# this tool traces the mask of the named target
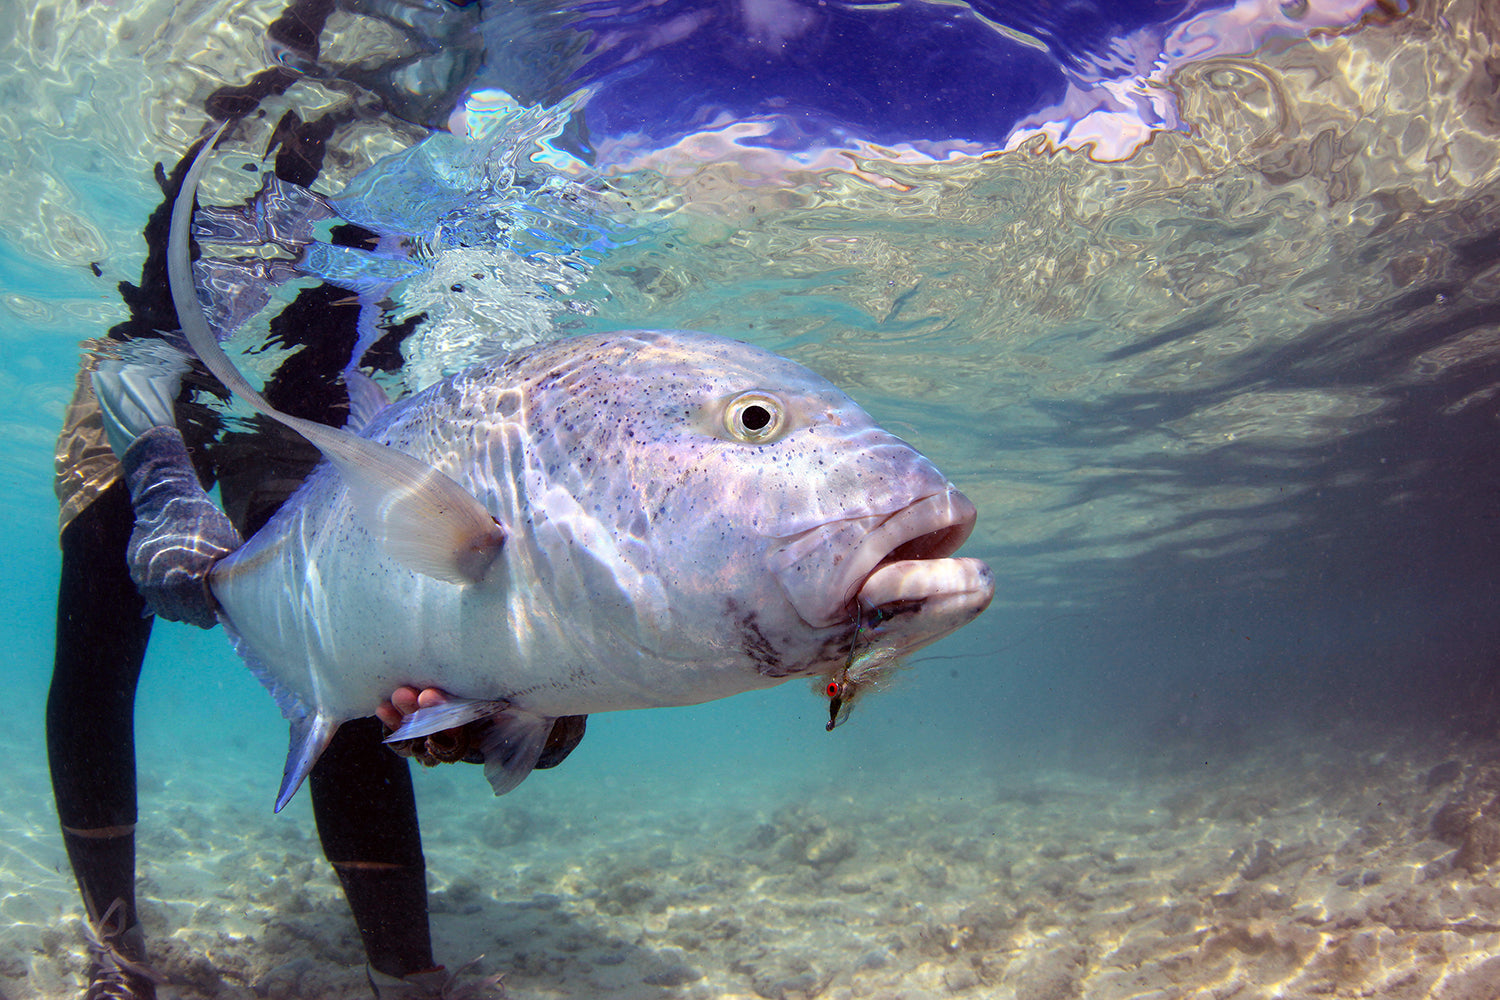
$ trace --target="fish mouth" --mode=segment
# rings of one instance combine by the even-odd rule
[[[910,636],[901,646],[911,648],[928,643],[966,623],[987,607],[993,595],[993,578],[987,566],[975,558],[951,558],[973,531],[977,514],[975,507],[961,492],[950,487],[886,514],[852,518],[826,524],[790,539],[772,565],[795,610],[809,626],[820,628],[866,620],[874,612],[880,620],[915,613],[922,622],[910,621],[897,630]],[[830,551],[843,554],[819,559],[818,554]]]

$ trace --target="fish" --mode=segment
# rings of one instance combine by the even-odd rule
[[[450,700],[412,714],[390,740],[404,740],[482,720],[484,771],[496,795],[512,790],[536,766],[556,720],[602,712],[697,704],[802,678],[840,685],[839,716],[849,689],[976,618],[993,599],[994,575],[980,559],[955,556],[976,524],[977,509],[924,455],[880,426],[847,394],[803,365],[756,346],[708,333],[677,330],[622,330],[561,338],[490,359],[372,412],[358,428],[335,428],[281,415],[253,390],[217,345],[191,279],[187,235],[196,186],[217,133],[203,143],[173,208],[168,273],[185,339],[211,372],[250,405],[304,433],[327,458],[262,528],[210,569],[206,584],[236,650],[275,698],[292,731],[276,811],[285,806],[341,724],[368,715],[398,687],[441,688]]]

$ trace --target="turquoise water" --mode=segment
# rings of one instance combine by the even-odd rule
[[[573,23],[529,8],[478,81],[546,108],[584,80],[596,93],[534,147],[504,101],[474,107],[500,121],[491,158],[453,168],[460,202],[410,213],[427,271],[394,291],[393,319],[426,312],[405,377],[420,384],[487,351],[554,335],[631,326],[709,329],[778,350],[823,373],[935,461],[980,508],[968,548],[996,570],[997,601],[978,622],[923,654],[831,735],[824,701],[802,684],[695,708],[598,717],[570,760],[495,801],[475,768],[418,773],[439,957],[452,968],[484,951],[514,996],[1195,997],[1200,996],[1497,996],[1496,874],[1432,827],[1450,796],[1485,816],[1497,717],[1497,352],[1500,348],[1500,118],[1486,61],[1500,30],[1486,4],[1385,8],[1308,4],[1264,9],[1254,28],[1184,31],[1194,10],[1101,28],[1009,24],[1003,4],[957,14],[949,29],[986,54],[993,21],[1038,57],[1033,105],[991,102],[973,65],[941,72],[976,82],[905,118],[895,60],[871,104],[806,99],[819,79],[860,80],[853,43],[800,76],[714,92],[716,38],[807,38],[796,4],[741,23],[711,17],[629,73],[555,41]],[[85,968],[78,908],[50,808],[41,717],[50,668],[57,562],[50,458],[84,339],[126,318],[115,285],[139,279],[157,161],[171,167],[201,129],[206,95],[272,65],[263,37],[282,4],[78,4],[20,3],[3,11],[6,191],[0,194],[0,447],[9,592],[0,621],[13,700],[0,804],[0,989],[8,996],[71,996]],[[143,916],[176,996],[356,996],[364,991],[358,942],[319,852],[305,795],[271,817],[286,735],[275,707],[217,634],[158,624],[139,691]],[[336,108],[350,91],[306,79],[224,152],[202,204],[243,199],[280,112]],[[430,134],[418,123],[375,114],[341,130],[316,190],[332,197],[355,175]],[[339,14],[319,58],[341,68],[400,43],[370,16]],[[1446,760],[1462,765],[1454,784],[1427,779]],[[575,12],[594,31],[621,10]],[[519,148],[517,175],[491,169]],[[505,229],[503,253],[478,238]],[[236,342],[254,348],[262,316]]]

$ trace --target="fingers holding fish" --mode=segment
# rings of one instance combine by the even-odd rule
[[[471,722],[426,735],[389,743],[390,748],[399,755],[414,758],[425,766],[463,761],[482,762],[482,756],[475,755],[478,724]],[[447,692],[437,688],[418,689],[411,686],[403,686],[393,691],[391,697],[380,704],[375,713],[389,731],[398,730],[406,719],[421,709],[437,707],[447,703],[449,699]]]
[[[450,696],[444,691],[437,688],[418,689],[411,686],[403,686],[398,688],[376,709],[375,714],[390,731],[398,730],[406,717],[413,714],[421,708],[433,707],[446,703]]]

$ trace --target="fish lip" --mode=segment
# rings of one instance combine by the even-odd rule
[[[857,600],[867,609],[883,604],[860,601],[862,593],[874,582],[873,598],[899,592],[897,600],[916,601],[930,595],[889,588],[894,571],[885,567],[918,566],[932,568],[955,553],[974,530],[977,513],[973,503],[952,486],[921,497],[889,513],[850,518],[825,524],[788,540],[778,574],[799,616],[811,627],[824,628],[858,619]],[[823,539],[834,545],[852,536],[853,545],[827,563],[826,575],[801,573],[807,566],[794,554],[811,548],[807,543]],[[794,578],[790,570],[794,565],[800,574]],[[928,582],[939,578],[928,574]]]
[[[901,656],[948,635],[986,610],[994,597],[995,583],[993,573],[982,560],[967,557],[883,562],[861,586],[858,596],[861,623],[870,623],[872,643]]]
[[[845,604],[857,599],[863,608],[870,609],[897,601],[921,600],[934,595],[933,591],[910,587],[913,569],[920,570],[919,579],[927,584],[950,575],[942,568],[957,561],[950,558],[970,536],[976,524],[977,510],[964,494],[951,488],[942,493],[929,495],[894,513],[871,532],[856,550],[852,571],[858,574],[845,593]],[[892,586],[892,576],[905,577],[908,586]],[[868,571],[860,572],[872,556],[878,556]]]

